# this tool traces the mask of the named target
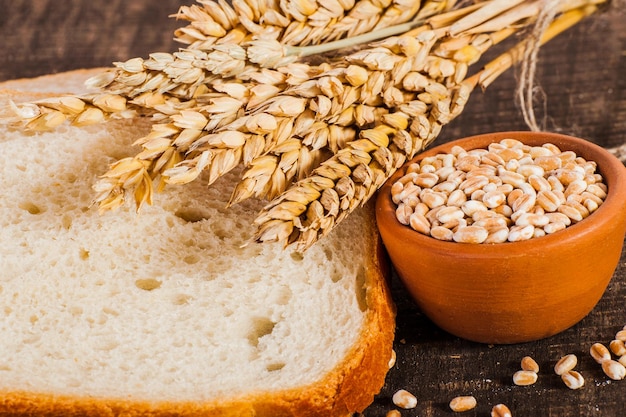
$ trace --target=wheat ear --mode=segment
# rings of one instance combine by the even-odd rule
[[[357,52],[329,66],[312,67],[301,64],[280,69],[288,74],[292,87],[277,95],[286,85],[275,86],[255,104],[248,103],[245,112],[241,101],[227,99],[228,106],[215,105],[215,110],[205,108],[184,112],[170,128],[162,128],[142,142],[143,150],[136,158],[142,163],[124,160],[117,163],[98,185],[98,201],[103,208],[109,208],[111,201],[121,202],[124,189],[134,188],[128,177],[137,181],[140,192],[135,192],[135,201],[139,207],[152,193],[148,179],[161,178],[160,188],[166,182],[184,183],[193,180],[204,170],[209,171],[209,184],[242,162],[249,166],[231,201],[236,202],[253,195],[272,198],[289,186],[291,179],[305,177],[323,158],[319,155],[326,144],[311,147],[302,141],[302,135],[296,126],[308,126],[318,121],[331,128],[342,127],[341,133],[356,128],[366,128],[366,123],[374,124],[391,109],[417,96],[428,107],[434,95],[446,96],[446,89],[456,86],[464,78],[469,64],[474,63],[489,46],[515,31],[508,27],[492,34],[473,34],[444,38],[450,27],[439,27],[435,33],[425,25],[414,31],[422,38],[431,40],[425,49],[416,47],[416,40],[409,37],[396,38],[374,44],[371,48]],[[377,108],[369,112],[374,116],[364,123],[358,123],[357,109],[369,106]],[[447,110],[443,99],[432,110],[439,117]],[[238,120],[216,129],[214,125],[217,120]],[[396,54],[403,49],[414,49],[410,58]],[[340,148],[336,141],[327,147],[334,153]],[[455,11],[455,16],[463,16],[462,24],[467,25],[467,16]],[[432,54],[430,48],[436,40],[440,43]],[[348,143],[356,134],[343,134]],[[316,113],[312,118],[306,108],[316,109]],[[137,172],[124,170],[119,167],[134,167]],[[437,16],[437,22],[449,22],[442,16]],[[439,79],[449,79],[443,85]],[[471,13],[481,10],[475,7]]]
[[[409,36],[394,38],[376,43],[370,47],[333,62],[314,66],[291,64],[279,69],[270,78],[267,71],[255,78],[256,83],[247,101],[225,96],[210,98],[210,105],[183,112],[170,124],[157,126],[153,133],[137,142],[144,148],[137,156],[117,162],[97,185],[97,201],[101,208],[117,207],[124,200],[124,189],[134,188],[129,178],[135,180],[140,191],[133,194],[138,207],[152,195],[149,179],[160,179],[159,188],[168,182],[181,184],[193,180],[203,171],[209,171],[209,184],[242,162],[249,167],[235,191],[231,203],[235,203],[251,196],[273,198],[281,192],[295,179],[303,178],[324,159],[355,138],[356,130],[377,123],[389,109],[423,93],[425,77],[416,72],[405,79],[405,87],[394,85],[412,69],[424,70],[433,78],[452,76],[456,79],[464,78],[470,60],[475,60],[475,54],[466,53],[473,48],[480,54],[467,38],[457,45],[466,51],[464,56],[457,56],[456,61],[427,54],[438,37],[432,32],[424,33],[429,26],[422,26],[421,40]],[[306,134],[314,127],[318,135]],[[482,47],[488,43],[479,39]],[[217,125],[220,120],[230,123]]]
[[[190,21],[190,25],[177,31],[179,41],[192,44],[188,48],[174,53],[153,53],[146,59],[137,57],[124,62],[114,62],[115,68],[87,80],[87,87],[105,92],[81,97],[67,97],[13,106],[15,111],[27,123],[22,123],[27,130],[40,131],[52,130],[67,120],[78,126],[100,123],[110,118],[131,118],[137,113],[152,115],[158,120],[195,105],[197,97],[223,90],[224,80],[233,77],[245,84],[258,67],[277,68],[295,61],[301,57],[320,53],[322,49],[287,45],[304,45],[349,36],[353,37],[367,31],[375,30],[363,39],[355,39],[349,42],[362,42],[406,31],[408,27],[402,26],[389,30],[389,26],[404,22],[412,18],[418,21],[453,7],[455,1],[431,0],[424,3],[398,1],[373,3],[368,0],[341,3],[327,0],[319,4],[305,0],[278,2],[262,0],[235,0],[232,6],[223,0],[198,1],[203,5],[182,6],[174,17]],[[324,16],[332,21],[333,31],[323,25]],[[343,45],[326,45],[325,50],[335,50]],[[271,25],[273,21],[282,23],[278,26]],[[307,32],[308,36],[295,35]]]
[[[357,35],[406,22],[413,19],[419,14],[424,18],[451,9],[456,2],[448,0],[409,1],[391,0],[234,0],[229,4],[222,0],[199,0],[200,5],[182,6],[173,17],[190,22],[187,26],[178,29],[175,33],[176,39],[191,49],[210,51],[214,49],[215,45],[230,43],[242,44],[253,39],[266,39],[278,40],[285,45],[313,45]]]
[[[296,110],[294,118],[286,121],[290,135],[274,140],[275,132],[246,131],[238,148],[221,151],[215,147],[203,147],[204,154],[187,154],[184,161],[164,173],[167,182],[183,183],[195,178],[200,173],[199,164],[210,170],[209,183],[215,180],[214,173],[221,171],[212,169],[211,157],[221,158],[229,152],[231,161],[240,161],[244,144],[261,143],[252,147],[263,151],[243,160],[247,167],[231,198],[231,205],[252,196],[271,199],[291,184],[292,180],[305,178],[326,156],[334,154],[357,137],[358,131],[382,123],[384,118],[398,107],[417,98],[423,101],[423,107],[432,106],[433,97],[445,95],[447,87],[457,85],[466,75],[470,64],[476,61],[483,52],[515,31],[508,27],[492,34],[470,34],[442,40],[436,50],[430,51],[437,38],[451,29],[438,26],[437,32],[427,30],[434,25],[423,25],[416,33],[418,38],[404,36],[381,41],[331,64],[327,71],[308,74],[309,81],[287,89],[263,105],[270,106],[282,102],[292,104],[277,106]],[[241,117],[236,124],[227,126],[223,129],[241,132],[249,117],[258,117],[259,109],[250,106],[245,109],[248,116]],[[442,100],[435,109],[439,116],[446,111]],[[441,15],[436,19],[439,24],[447,20]],[[286,132],[285,127],[275,131]],[[463,14],[454,12],[457,17]]]
[[[527,39],[495,60],[477,74],[453,87],[449,87],[443,100],[454,105],[449,107],[450,111],[444,119],[440,119],[434,111],[438,107],[431,107],[425,115],[430,125],[421,125],[423,133],[411,126],[408,131],[386,124],[360,134],[361,139],[350,144],[331,158],[325,161],[306,178],[297,182],[263,209],[255,221],[257,228],[255,239],[260,242],[275,241],[296,245],[297,250],[304,251],[318,240],[327,234],[354,209],[364,204],[383,183],[410,157],[421,150],[436,138],[442,126],[460,113],[476,85],[485,87],[507,68],[514,64],[521,56],[528,43]],[[542,44],[596,10],[594,6],[587,6],[564,13],[554,20],[542,38]],[[427,140],[415,140],[421,135],[425,136]]]

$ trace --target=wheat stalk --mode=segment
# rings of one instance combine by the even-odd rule
[[[105,76],[93,81],[92,85],[132,97],[140,93],[158,88],[162,92],[171,92],[178,97],[191,98],[199,85],[207,86],[226,77],[236,77],[243,80],[248,79],[248,73],[256,71],[257,66],[265,68],[278,68],[305,56],[320,54],[320,49],[305,46],[345,37],[347,33],[353,38],[349,43],[362,42],[406,31],[407,27],[398,27],[390,31],[386,29],[413,18],[418,21],[453,6],[455,2],[448,0],[429,0],[423,5],[416,1],[386,3],[361,0],[355,3],[347,2],[344,6],[333,0],[324,0],[319,4],[305,0],[277,2],[263,0],[233,1],[232,8],[226,1],[200,1],[203,6],[183,6],[175,16],[189,21],[198,28],[181,28],[176,33],[188,36],[192,33],[202,38],[201,44],[192,41],[188,48],[172,54],[161,53],[152,55],[146,61],[136,57],[126,62],[116,63],[117,71],[113,77]],[[321,23],[327,14],[317,9],[336,11],[327,18],[344,31],[333,30]],[[282,15],[283,29],[278,29],[270,23]],[[308,28],[321,34],[314,39],[304,35]],[[370,32],[363,40],[353,39],[363,32]],[[328,49],[335,50],[343,45],[328,45]],[[370,21],[375,21],[374,25],[365,25]],[[188,43],[179,36],[180,41]],[[376,10],[369,10],[368,5]]]
[[[249,167],[235,191],[231,203],[253,196],[272,198],[284,190],[294,178],[299,179],[307,175],[329,153],[335,153],[356,136],[356,130],[378,123],[390,109],[418,96],[423,100],[435,89],[419,71],[423,71],[433,80],[451,77],[461,80],[467,71],[468,62],[482,52],[466,38],[455,46],[465,49],[465,55],[456,57],[456,61],[428,54],[438,37],[434,32],[424,30],[431,26],[422,26],[420,39],[409,36],[394,38],[373,44],[368,48],[332,62],[319,65],[292,64],[278,70],[288,76],[281,85],[257,84],[251,91],[263,91],[262,98],[246,102],[228,96],[214,97],[211,105],[186,112],[166,128],[161,124],[155,133],[139,141],[143,149],[134,162],[123,160],[118,162],[97,186],[98,194],[96,200],[102,207],[107,208],[121,204],[130,178],[140,181],[137,185],[142,191],[134,194],[138,207],[152,195],[149,179],[161,178],[160,188],[167,182],[184,183],[193,180],[204,170],[209,172],[209,184],[242,162]],[[476,36],[483,50],[489,42]],[[450,54],[445,43],[439,54]],[[175,166],[162,156],[177,160]],[[216,122],[224,120],[228,123],[217,126]],[[438,85],[439,90],[445,91],[446,86]],[[131,171],[119,167],[135,167]],[[469,48],[476,52],[468,55]],[[268,81],[266,76],[259,81]]]
[[[318,164],[319,156],[328,146],[333,154],[356,136],[356,130],[377,124],[394,108],[415,97],[420,88],[433,89],[428,80],[441,81],[442,77],[453,77],[452,86],[461,81],[467,72],[468,64],[477,60],[484,50],[512,33],[513,29],[505,29],[490,35],[457,37],[441,43],[440,47],[429,56],[429,48],[424,48],[416,61],[424,63],[423,68],[418,68],[424,75],[414,72],[407,77],[403,76],[410,68],[412,58],[395,56],[391,51],[402,48],[401,41],[395,44],[391,41],[379,43],[370,49],[346,57],[342,63],[333,63],[331,71],[321,74],[316,78],[314,74],[308,75],[312,80],[289,90],[271,100],[289,99],[293,103],[295,97],[309,98],[306,102],[300,99],[294,107],[313,108],[315,115],[297,110],[297,119],[288,121],[294,126],[304,126],[304,128],[293,128],[289,139],[272,146],[272,136],[264,138],[266,152],[259,159],[243,160],[249,167],[235,191],[231,204],[252,196],[273,199],[294,177],[303,178]],[[189,170],[198,174],[197,163],[201,161],[208,164],[206,155],[198,155],[164,174],[171,177],[167,181],[180,183],[190,180]],[[226,126],[225,130],[240,130],[242,118],[237,126]],[[421,100],[431,101],[427,93],[421,93]],[[383,66],[372,68],[372,63],[384,62]],[[258,132],[251,132],[249,137],[258,137]],[[310,132],[306,137],[302,137],[302,130]],[[447,86],[437,85],[438,89],[444,91]],[[247,108],[248,112],[254,114],[255,108]],[[403,86],[398,86],[398,80],[402,80]],[[211,152],[212,148],[205,148],[205,152]],[[299,123],[300,119],[310,121]],[[210,183],[215,178],[211,174]]]
[[[235,191],[231,203],[253,196],[272,198],[289,186],[292,179],[305,177],[323,158],[322,154],[325,149],[335,153],[356,137],[356,131],[378,123],[392,110],[405,102],[419,98],[418,103],[426,104],[420,116],[420,132],[434,130],[425,112],[430,111],[438,119],[434,126],[441,126],[441,120],[449,119],[449,100],[434,101],[433,97],[445,97],[465,76],[469,64],[475,62],[484,51],[516,30],[507,24],[501,31],[490,34],[473,34],[465,36],[447,37],[450,27],[438,28],[434,33],[427,24],[415,31],[423,44],[418,48],[415,37],[394,38],[374,44],[369,48],[350,55],[336,62],[315,67],[302,65],[291,71],[282,69],[296,79],[289,85],[274,86],[270,93],[243,109],[244,102],[236,101],[222,111],[205,108],[186,113],[173,129],[161,129],[171,137],[152,136],[143,142],[144,151],[136,156],[142,163],[118,162],[122,166],[133,166],[145,173],[122,171],[116,166],[106,175],[97,199],[103,207],[109,207],[111,201],[122,202],[125,189],[132,185],[127,178],[142,179],[138,187],[143,190],[135,194],[136,204],[141,205],[152,192],[148,178],[161,177],[161,187],[166,182],[183,183],[193,180],[204,170],[209,171],[209,184],[242,162],[249,167]],[[325,142],[311,143],[302,136],[315,122],[347,140]],[[192,136],[186,129],[181,141],[175,128],[191,128]],[[215,120],[232,121],[215,129]],[[164,154],[176,160],[175,164],[163,159]],[[186,127],[184,118],[195,121]],[[212,132],[201,137],[200,129]],[[397,54],[404,49],[411,52],[407,55]],[[357,117],[369,111],[370,118]],[[305,108],[313,109],[315,113],[305,112]],[[437,22],[447,21],[438,15]],[[437,41],[438,47],[430,51]],[[214,123],[208,128],[211,118]]]
[[[184,183],[194,180],[201,172],[208,172],[209,184],[242,162],[247,168],[233,194],[231,204],[254,195],[272,200],[256,219],[256,240],[295,243],[301,252],[326,234],[353,210],[364,203],[401,164],[431,143],[444,125],[461,112],[476,85],[486,88],[497,76],[519,60],[529,42],[523,41],[473,76],[467,77],[469,66],[477,62],[485,51],[522,28],[530,27],[537,18],[540,2],[493,0],[430,16],[426,21],[412,21],[379,30],[386,40],[371,43],[371,38],[354,37],[368,43],[357,50],[348,47],[353,38],[309,46],[283,46],[281,52],[296,58],[344,47],[353,52],[332,54],[324,63],[281,61],[272,69],[246,63],[228,76],[214,74],[209,68],[208,51],[190,48],[174,54],[152,54],[148,60],[137,59],[118,64],[117,72],[93,80],[116,106],[97,106],[104,101],[97,95],[86,99],[64,98],[47,103],[16,106],[16,111],[36,129],[50,128],[69,118],[78,124],[85,109],[98,108],[103,113],[93,121],[138,110],[153,114],[159,121],[148,135],[135,142],[142,147],[140,154],[117,161],[94,187],[100,210],[115,208],[132,195],[137,207],[151,202],[155,185],[160,190],[167,182]],[[559,4],[560,16],[551,23],[542,43],[592,12],[602,0],[568,0]],[[236,51],[235,35],[248,33],[238,22],[238,14],[228,12],[216,19],[233,31],[221,37]],[[198,5],[184,11],[194,26],[204,18]],[[391,36],[395,31],[406,32],[401,36]]]
[[[193,22],[200,22],[211,27],[218,23],[224,26],[222,32],[229,28],[239,35],[223,36],[208,51],[188,49],[172,53],[152,53],[148,59],[134,58],[127,61],[114,63],[116,67],[87,81],[87,87],[106,91],[101,96],[94,94],[84,97],[64,98],[64,101],[81,99],[83,103],[73,103],[73,109],[52,101],[36,101],[37,107],[23,105],[16,109],[23,119],[38,118],[27,123],[26,128],[33,130],[50,130],[67,120],[77,125],[98,123],[108,118],[128,118],[138,111],[144,114],[151,114],[158,120],[187,108],[195,106],[197,97],[222,92],[227,78],[234,77],[245,85],[258,70],[257,66],[274,68],[283,66],[300,58],[340,49],[344,47],[406,32],[416,26],[424,26],[423,19],[428,16],[436,16],[428,21],[429,27],[440,27],[459,19],[473,9],[485,11],[490,3],[480,3],[460,9],[457,13],[439,13],[454,6],[454,1],[431,0],[422,5],[412,21],[399,25],[387,27],[384,19],[377,24],[373,32],[341,41],[312,46],[290,46],[273,39],[257,40],[241,45],[249,37],[246,31],[233,29],[239,12],[223,2],[203,1],[204,9],[197,6],[183,6],[179,15]],[[528,17],[537,14],[537,2],[533,2],[524,9],[517,8],[514,13],[504,14],[490,21],[493,28],[521,19],[524,13]],[[126,102],[125,106],[98,105],[113,101],[112,94],[122,96],[115,99],[116,104]],[[256,15],[270,6],[256,5]],[[490,27],[479,27],[476,32],[487,32]],[[235,88],[234,83],[228,83],[227,88]],[[351,12],[361,4],[357,2]]]
[[[109,118],[130,118],[138,112],[152,115],[158,120],[196,105],[196,97],[223,91],[225,79],[233,77],[245,84],[260,66],[264,68],[278,68],[304,57],[343,47],[344,43],[328,44],[321,48],[288,45],[304,45],[350,35],[349,44],[357,44],[403,32],[429,16],[454,7],[455,0],[429,0],[423,4],[413,1],[348,1],[339,8],[340,3],[333,0],[325,0],[319,4],[305,0],[277,2],[262,0],[233,1],[233,6],[222,0],[200,0],[201,5],[182,6],[175,17],[191,21],[190,26],[177,30],[178,41],[191,44],[189,48],[173,53],[152,53],[147,60],[137,57],[124,62],[114,62],[115,68],[87,80],[87,88],[105,90],[104,94],[94,94],[83,97],[65,97],[59,100],[46,100],[13,107],[22,119],[30,119],[25,129],[39,131],[52,130],[67,120],[78,126],[99,123]],[[325,35],[314,41],[311,36],[295,37],[294,31],[301,34],[306,32],[303,26]],[[331,9],[338,16],[329,17],[335,30],[320,24]],[[270,22],[278,19],[283,22],[281,30],[275,29]],[[390,26],[412,19],[416,19],[411,25]],[[360,38],[354,36],[369,30],[374,31]],[[201,38],[202,42],[189,42],[190,37]],[[62,103],[71,101],[71,107]],[[107,102],[116,102],[113,107]],[[232,83],[226,87],[235,88]]]
[[[213,49],[216,44],[231,43],[241,44],[253,39],[271,39],[278,40],[285,45],[312,45],[353,36],[406,22],[414,18],[419,14],[423,18],[451,9],[456,1],[436,0],[422,1],[384,0],[234,0],[229,4],[222,0],[199,0],[200,5],[182,6],[174,17],[191,22],[186,26],[175,31],[176,39],[190,48],[208,51]]]
[[[176,16],[199,26],[192,31],[189,27],[178,29],[177,34],[194,34],[202,38],[202,43],[191,42],[188,48],[172,54],[155,54],[145,61],[135,58],[125,63],[117,63],[118,70],[124,70],[113,80],[118,84],[136,86],[130,91],[121,88],[120,92],[132,94],[136,91],[151,90],[157,83],[162,91],[177,88],[180,84],[205,85],[220,78],[210,76],[248,78],[247,73],[256,71],[255,67],[278,68],[306,56],[317,55],[327,50],[338,50],[346,44],[340,43],[334,44],[327,41],[351,36],[347,44],[363,43],[407,31],[411,26],[399,25],[413,19],[410,25],[415,26],[428,17],[453,7],[456,1],[444,0],[429,0],[422,5],[419,1],[394,1],[390,3],[383,1],[360,0],[355,3],[349,1],[344,5],[334,0],[322,0],[319,4],[306,0],[276,2],[263,0],[233,1],[233,6],[221,1],[200,1],[205,7],[183,5]],[[117,87],[110,82],[97,85],[115,91]],[[270,23],[281,17],[282,25],[275,27]],[[307,45],[319,45],[321,42],[327,46],[315,48]],[[306,35],[312,31],[319,35],[312,37]],[[324,24],[332,22],[334,29]],[[180,42],[190,43],[179,36]],[[205,28],[206,33],[201,35],[201,28]],[[146,86],[147,81],[152,81],[152,85]],[[185,94],[184,89],[176,94]],[[193,95],[193,90],[185,96]],[[356,37],[365,33],[361,39]],[[169,80],[169,84],[161,81]]]
[[[495,60],[479,73],[463,81],[456,86],[447,88],[447,94],[441,98],[454,104],[438,118],[433,106],[426,115],[431,125],[422,125],[423,132],[410,128],[408,133],[399,126],[382,125],[372,130],[361,132],[361,138],[325,161],[306,178],[298,182],[264,208],[255,221],[257,228],[256,241],[281,241],[287,244],[295,243],[298,250],[303,251],[329,232],[355,208],[364,204],[383,183],[410,157],[421,150],[436,137],[441,126],[459,114],[476,85],[487,87],[497,76],[519,59],[528,45],[528,39]],[[595,6],[586,6],[566,12],[554,20],[542,38],[542,44],[595,11]],[[425,135],[426,140],[414,140]]]

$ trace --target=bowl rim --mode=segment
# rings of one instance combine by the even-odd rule
[[[379,191],[376,206],[376,219],[381,223],[388,219],[394,227],[395,239],[402,240],[426,247],[432,252],[454,253],[460,257],[467,256],[489,258],[500,256],[510,256],[514,253],[539,256],[549,247],[563,245],[583,237],[609,222],[614,220],[614,216],[604,214],[625,212],[626,198],[626,168],[620,160],[605,149],[588,140],[558,133],[526,131],[504,131],[474,135],[457,139],[438,145],[423,152],[408,161],[390,177]],[[553,143],[563,151],[574,150],[578,156],[597,163],[598,169],[608,187],[607,197],[596,211],[583,220],[555,233],[529,239],[525,241],[481,244],[464,243],[444,241],[422,234],[399,222],[395,215],[395,204],[391,199],[391,185],[404,174],[409,164],[435,154],[447,152],[455,145],[465,145],[476,142],[481,144],[465,148],[468,150],[486,148],[489,143],[500,141],[505,138],[517,139],[523,142],[530,141],[532,145],[541,143]],[[513,245],[515,245],[515,251],[511,251]]]

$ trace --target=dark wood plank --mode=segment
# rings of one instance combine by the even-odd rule
[[[391,396],[398,388],[408,389],[417,395],[419,403],[416,409],[402,411],[403,416],[439,416],[452,415],[447,405],[451,398],[460,394],[473,394],[478,398],[479,407],[463,416],[489,415],[491,405],[501,402],[508,404],[516,416],[617,416],[626,412],[626,381],[611,383],[587,353],[591,344],[598,341],[607,343],[626,322],[626,254],[624,254],[610,285],[601,301],[591,314],[574,327],[556,336],[541,341],[509,346],[490,346],[464,341],[441,331],[425,318],[407,297],[400,283],[395,279],[393,289],[398,308],[396,349],[398,357],[397,364],[390,372],[385,386],[373,405],[365,412],[366,416],[384,416],[392,407]],[[85,0],[0,0],[0,80],[33,76],[79,68],[109,65],[113,62],[158,51],[175,51],[180,45],[172,40],[172,31],[182,23],[166,17],[178,9],[180,0],[145,0],[96,2]],[[546,129],[581,136],[608,148],[626,142],[626,21],[622,12],[614,10],[590,18],[552,41],[542,49],[536,79],[547,97]],[[517,72],[512,69],[491,85],[486,92],[476,91],[462,115],[443,130],[438,142],[489,131],[527,129],[514,99]],[[586,387],[574,392],[566,388],[552,370],[555,360],[567,353],[576,353],[580,360],[579,370],[586,376]],[[531,387],[515,387],[511,381],[512,374],[519,368],[519,360],[526,355],[534,356],[542,368],[538,383]]]
[[[109,0],[105,1],[69,0],[60,1],[0,0],[0,63],[0,80],[22,77],[29,77],[74,69],[109,66],[115,61],[121,61],[138,56],[147,56],[150,52],[174,51],[181,45],[173,41],[173,30],[183,24],[168,16],[177,11],[182,2],[176,0],[138,1]]]

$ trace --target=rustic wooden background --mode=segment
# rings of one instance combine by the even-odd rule
[[[444,416],[454,414],[446,407],[450,399],[459,394],[473,394],[478,400],[478,407],[464,416],[487,416],[493,404],[502,402],[510,406],[514,416],[594,416],[615,417],[626,412],[626,381],[611,382],[587,354],[593,342],[608,343],[616,332],[626,324],[626,259],[623,255],[612,282],[597,307],[579,324],[556,336],[536,342],[506,346],[488,346],[458,339],[436,328],[406,297],[400,284],[394,280],[393,289],[398,306],[396,350],[397,363],[390,372],[385,386],[375,402],[364,414],[368,416],[384,416],[392,407],[391,396],[398,388],[408,389],[417,396],[419,403],[416,409],[402,411],[403,416]],[[183,23],[168,17],[183,2],[193,0],[95,0],[0,0],[0,81],[89,67],[107,66],[114,62],[159,51],[174,51],[180,46],[172,40],[172,31]],[[538,85],[546,95],[546,113],[538,106],[538,117],[546,116],[546,130],[581,136],[606,147],[613,147],[626,142],[626,15],[615,7],[587,20],[551,42],[541,50],[537,77]],[[484,92],[475,92],[463,114],[443,130],[438,142],[489,131],[527,129],[514,98],[517,72],[512,70],[502,76]],[[558,358],[567,353],[576,353],[580,360],[578,368],[586,378],[586,386],[582,390],[570,391],[551,370]],[[519,367],[519,360],[526,355],[532,355],[542,367],[538,383],[530,387],[512,386],[511,376]]]

